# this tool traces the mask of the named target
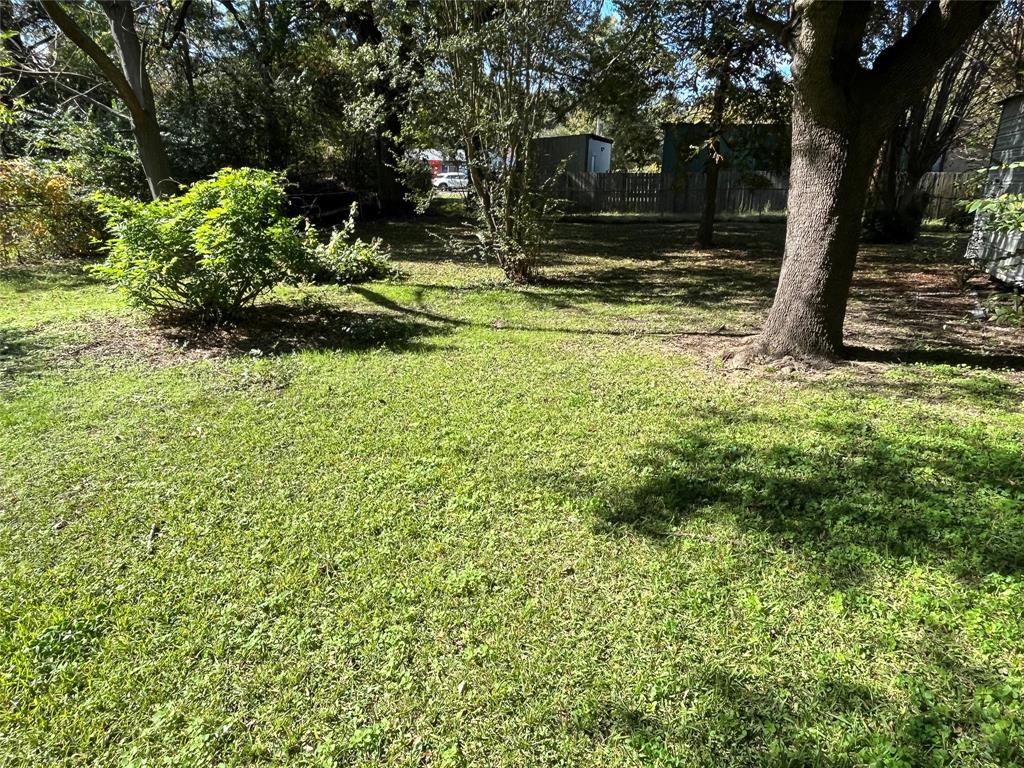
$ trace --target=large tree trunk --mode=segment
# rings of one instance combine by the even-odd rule
[[[136,31],[134,11],[131,3],[114,0],[104,0],[101,4],[110,24],[111,31],[119,57],[122,71],[138,101],[137,107],[131,111],[133,131],[151,194],[154,199],[171,195],[176,191],[177,185],[172,177],[169,159],[160,132],[152,90],[146,67],[144,50]]]
[[[401,174],[400,165],[404,154],[400,142],[402,127],[401,108],[408,95],[408,84],[382,75],[371,83],[372,90],[380,99],[383,105],[383,113],[374,135],[374,177],[379,216],[404,216],[412,213],[415,205],[407,198],[410,191]],[[344,13],[360,45],[382,46],[384,38],[372,8],[360,5]],[[412,26],[406,21],[400,25],[398,32],[400,38],[397,53],[398,62],[402,65],[408,64],[412,56],[410,45],[413,35]]]
[[[714,224],[716,209],[720,168],[719,162],[713,157],[705,170],[705,198],[695,241],[696,247],[706,249],[714,246]],[[716,145],[714,151],[719,151]]]
[[[843,352],[843,325],[856,258],[862,218],[870,175],[883,139],[905,109],[929,90],[943,64],[967,39],[997,4],[993,1],[945,0],[930,3],[908,33],[879,54],[869,70],[859,64],[873,4],[853,1],[795,0],[790,6],[791,17],[785,23],[759,14],[751,0],[747,7],[748,20],[773,34],[791,52],[794,90],[792,160],[786,246],[775,298],[761,336],[739,354],[741,358],[791,356],[807,360],[833,359]]]
[[[759,352],[773,357],[832,358],[842,354],[843,325],[856,258],[859,232],[873,160],[881,143],[872,136],[844,135],[820,124],[798,103],[794,105],[791,173],[785,251],[775,299],[762,333]]]
[[[397,138],[401,132],[401,119],[397,112],[397,107],[389,102],[383,120],[376,133],[376,181],[379,212],[382,216],[405,216],[412,213],[414,206],[408,198],[409,190],[400,173],[399,166],[403,152]],[[399,94],[392,92],[390,98],[398,98]]]
[[[976,95],[986,72],[984,64],[988,43],[983,37],[976,37],[971,46],[958,52],[947,62],[931,92],[921,99],[902,115],[887,137],[870,195],[872,208],[865,219],[865,239],[877,243],[912,242],[919,233],[927,206],[929,195],[919,188],[924,175],[949,151],[975,106],[982,101]]]

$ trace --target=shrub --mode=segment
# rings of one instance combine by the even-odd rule
[[[909,243],[916,239],[921,230],[929,198],[925,192],[918,192],[912,195],[897,208],[879,207],[867,211],[864,216],[862,237],[865,242],[876,243]]]
[[[145,203],[106,195],[96,197],[112,236],[106,262],[93,268],[97,274],[125,290],[132,304],[158,312],[181,313],[204,322],[217,322],[231,317],[289,275],[304,258],[304,242],[298,230],[301,218],[287,218],[282,213],[286,199],[282,177],[271,172],[246,168],[222,170],[208,180],[199,181],[178,197]]]
[[[116,130],[99,119],[82,121],[63,115],[44,125],[47,134],[36,143],[42,149],[60,154],[62,167],[85,188],[128,197],[148,198],[150,194],[134,140],[123,131]]]
[[[390,261],[389,255],[379,238],[367,241],[354,237],[355,217],[357,213],[357,204],[353,202],[348,220],[341,230],[335,230],[326,245],[310,240],[305,259],[296,277],[322,284],[328,283],[349,284],[397,277],[398,271]]]
[[[1005,193],[993,197],[976,199],[966,203],[966,212],[979,214],[984,217],[987,226],[992,230],[1006,232],[1024,231],[1024,194],[1016,193]]]
[[[100,223],[89,202],[80,195],[73,179],[51,164],[38,164],[26,159],[0,160],[0,261],[23,261],[82,256],[95,251],[94,241],[100,233]]]
[[[982,217],[986,227],[992,231],[1009,232],[1024,232],[1024,194],[1004,192],[987,196],[980,196],[975,199],[963,201],[962,205],[969,214],[977,214]],[[987,175],[993,172],[1003,172],[1024,167],[1024,160],[983,169],[978,173]]]
[[[995,325],[1005,327],[1024,328],[1024,299],[1018,291],[1008,295],[1000,294],[993,297],[985,303],[985,308],[991,322]]]

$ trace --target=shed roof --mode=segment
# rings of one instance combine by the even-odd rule
[[[548,136],[538,137],[534,140],[573,138],[585,137],[609,143],[613,143],[613,139],[602,136],[595,133],[579,133],[575,134],[563,134]]]

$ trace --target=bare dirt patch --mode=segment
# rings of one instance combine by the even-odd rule
[[[420,338],[443,331],[435,325],[382,312],[354,312],[322,304],[267,304],[255,308],[230,325],[213,328],[195,328],[172,324],[148,323],[133,317],[110,317],[90,321],[81,329],[88,340],[51,350],[56,365],[76,365],[89,361],[99,361],[107,364],[134,363],[162,366],[249,356],[277,356],[305,351],[356,350],[375,348],[413,348],[424,345]]]
[[[757,368],[762,374],[787,376],[796,373],[802,378],[819,378],[836,371],[868,378],[880,375],[896,365],[917,363],[960,366],[998,371],[1013,381],[1024,381],[1024,329],[1001,327],[987,320],[981,311],[984,301],[1000,289],[984,275],[970,276],[953,257],[961,252],[959,241],[927,235],[919,246],[865,246],[860,253],[861,264],[852,288],[846,323],[846,340],[851,358],[836,365],[814,368],[793,360],[774,361],[764,366],[744,366],[741,370]],[[724,335],[708,336],[681,334],[667,341],[672,350],[694,355],[705,367],[721,369],[720,360],[744,341]]]

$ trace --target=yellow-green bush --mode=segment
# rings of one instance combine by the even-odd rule
[[[26,159],[0,160],[0,261],[30,261],[79,256],[95,251],[94,241],[100,234],[99,221],[91,204],[80,195],[72,178],[53,165],[35,163]]]
[[[179,196],[143,203],[110,195],[96,197],[111,236],[105,261],[90,271],[124,290],[132,304],[165,315],[212,323],[230,319],[280,282],[290,280],[297,265],[304,263],[306,244],[300,229],[301,218],[284,216],[286,197],[283,176],[268,171],[248,168],[236,169],[224,168],[209,179],[197,181]]]

